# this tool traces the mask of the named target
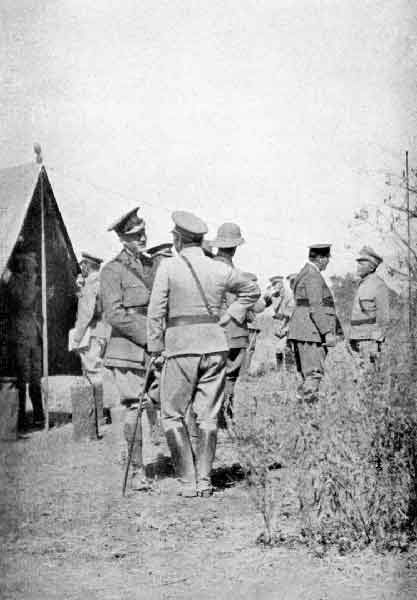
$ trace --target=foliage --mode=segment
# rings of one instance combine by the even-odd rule
[[[322,549],[335,545],[342,553],[371,543],[381,550],[406,547],[415,530],[417,511],[417,430],[415,410],[416,378],[411,350],[403,344],[388,348],[378,369],[359,367],[343,347],[336,348],[328,360],[329,375],[324,382],[320,402],[310,405],[297,401],[295,375],[290,375],[281,390],[261,402],[255,397],[239,419],[238,435],[241,461],[247,474],[248,488],[264,521],[263,543],[271,544],[283,539],[282,532],[277,525],[290,504],[296,527],[296,539]],[[284,465],[278,480],[271,466],[278,462]]]

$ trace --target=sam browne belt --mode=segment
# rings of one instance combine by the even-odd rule
[[[363,317],[365,318],[351,320],[351,325],[353,326],[367,324],[376,324],[376,317]]]
[[[309,306],[311,305],[308,299],[306,298],[300,298],[296,299],[296,305],[299,306]],[[328,307],[334,307],[334,300],[331,298],[325,298],[319,303],[322,305]]]
[[[218,315],[206,315],[186,315],[168,318],[167,323],[167,328],[188,325],[202,324],[213,323],[218,323],[219,319]]]
[[[146,306],[138,306],[134,307],[125,307],[127,313],[130,314],[138,314],[142,315],[147,316],[148,311],[148,307]]]

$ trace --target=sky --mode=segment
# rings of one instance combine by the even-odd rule
[[[45,165],[76,253],[87,251],[109,260],[120,248],[115,234],[105,231],[111,222],[137,204],[148,225],[149,244],[170,241],[172,210],[192,210],[208,223],[212,239],[219,225],[228,220],[240,224],[246,243],[238,251],[236,262],[242,269],[258,273],[261,279],[298,270],[305,260],[308,244],[333,243],[329,275],[355,269],[354,256],[364,243],[372,243],[385,257],[391,253],[386,240],[376,235],[375,228],[356,222],[353,214],[363,206],[375,211],[387,195],[386,173],[402,174],[405,150],[410,150],[410,166],[417,165],[417,125],[415,70],[417,55],[417,3],[404,0],[210,0],[77,1],[2,0],[0,8],[1,96],[0,168],[34,160],[33,142],[41,143]]]

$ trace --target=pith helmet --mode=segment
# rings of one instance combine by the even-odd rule
[[[140,207],[138,206],[132,209],[127,213],[117,219],[113,224],[108,227],[108,231],[115,231],[119,235],[132,235],[144,230],[146,225],[144,220],[139,217],[137,213]]]
[[[269,278],[270,283],[273,285],[284,280],[283,276],[279,275],[276,275]]]
[[[359,255],[356,261],[367,261],[376,267],[377,267],[383,262],[383,258],[379,255],[369,246],[364,246],[360,251]]]
[[[233,223],[223,223],[218,229],[216,238],[210,243],[215,247],[220,248],[229,248],[236,247],[246,242],[242,236],[240,228],[237,224]]]

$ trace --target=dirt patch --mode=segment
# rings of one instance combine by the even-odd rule
[[[145,453],[148,472],[155,480],[150,493],[130,492],[124,500],[121,495],[122,475],[110,429],[106,428],[100,441],[75,444],[72,439],[72,425],[53,428],[47,435],[41,432],[33,433],[29,439],[1,445],[1,505],[2,569],[1,598],[13,600],[98,599],[102,600],[252,598],[264,600],[281,599],[414,599],[417,595],[416,565],[412,554],[379,556],[368,550],[360,554],[342,557],[332,554],[320,560],[301,546],[284,544],[270,550],[257,546],[254,542],[263,527],[247,492],[236,449],[226,435],[220,435],[214,478],[218,491],[209,499],[183,499],[177,496],[168,451],[164,444],[152,448],[147,435]],[[244,401],[246,390],[256,384],[249,380],[240,386],[238,401]],[[269,373],[264,392],[270,389],[274,375]],[[284,527],[288,515],[279,515]]]

